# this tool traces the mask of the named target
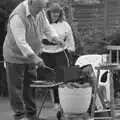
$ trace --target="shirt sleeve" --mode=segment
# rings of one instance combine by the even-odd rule
[[[44,10],[42,11],[41,11],[37,17],[37,20],[38,32],[41,37],[45,36],[43,37],[47,36],[45,37],[49,38],[49,40],[53,38],[54,37],[58,37],[58,36],[57,32],[53,29],[48,20],[46,16],[46,14]]]
[[[67,47],[67,48],[69,51],[73,51],[74,53],[75,49],[75,43],[72,30],[70,25],[66,22],[64,22],[66,31],[66,39],[65,43]]]
[[[25,38],[26,31],[25,27],[21,19],[18,15],[16,15],[12,17],[10,21],[10,25],[12,33],[15,39],[15,41],[17,45],[21,51],[24,57],[25,56],[26,57],[31,54],[34,54],[34,52],[31,47],[26,41],[26,36]]]

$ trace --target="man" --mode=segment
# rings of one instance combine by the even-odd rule
[[[43,9],[46,5],[48,1],[49,0],[26,0],[18,5],[13,11],[10,16],[8,22],[8,28],[7,33],[4,44],[3,49],[4,61],[5,59],[6,65],[7,79],[10,102],[13,110],[15,114],[14,115],[14,119],[17,120],[36,120],[36,106],[32,98],[32,88],[30,88],[31,81],[35,80],[36,78],[36,65],[44,67],[45,66],[43,61],[38,55],[41,49],[40,35],[38,35],[37,29],[36,18],[37,14],[41,11],[41,25],[47,26],[43,28],[45,33],[49,36],[54,43],[59,43],[61,42],[57,42],[58,38],[58,37],[54,30],[49,26],[45,17],[42,13],[44,14]]]

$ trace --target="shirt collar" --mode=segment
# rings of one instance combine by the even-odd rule
[[[23,3],[24,6],[26,10],[26,16],[27,16],[31,15],[30,10],[28,4],[28,0],[25,0]]]

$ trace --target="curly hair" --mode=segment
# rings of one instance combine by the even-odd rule
[[[48,19],[50,23],[54,23],[52,22],[51,13],[52,12],[59,12],[60,14],[56,22],[55,23],[64,21],[65,19],[66,21],[65,14],[65,13],[63,9],[60,5],[59,3],[55,2],[53,3],[51,3],[46,12],[47,16]]]

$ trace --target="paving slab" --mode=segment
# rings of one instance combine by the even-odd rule
[[[9,99],[8,98],[4,98],[0,97],[0,120],[13,120],[12,115],[13,113],[9,103]],[[56,115],[56,110],[53,109],[52,104],[49,100],[49,103],[48,100],[45,104],[45,106],[44,106],[42,111],[41,112],[40,116],[41,118],[45,118],[51,120],[57,120]],[[40,101],[36,101],[38,107],[39,104],[40,106]]]
[[[11,117],[13,113],[12,114],[12,110],[9,104],[9,99],[7,98],[0,97],[0,120],[15,120]],[[53,107],[52,101],[49,100],[48,102],[47,100],[41,112],[40,117],[41,118],[48,120],[57,120],[56,114],[57,112]],[[115,113],[117,117],[117,119],[115,120],[120,120],[120,110],[116,110]],[[39,107],[41,103],[40,100],[36,100],[37,107]]]

